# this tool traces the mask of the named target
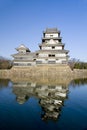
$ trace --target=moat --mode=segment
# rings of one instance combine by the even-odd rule
[[[0,79],[0,130],[18,130],[16,129],[26,130],[30,129],[33,130],[39,129],[44,130],[49,130],[47,129],[54,130],[86,130],[87,128],[87,113],[86,115],[87,107],[87,79],[76,79],[71,81],[57,82],[50,82],[50,80],[49,80],[42,82],[33,82],[35,81],[30,82],[30,80],[26,80],[18,79],[14,80],[6,79]]]

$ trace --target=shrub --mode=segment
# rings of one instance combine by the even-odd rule
[[[10,60],[2,59],[0,61],[0,69],[10,69],[12,66],[12,62]]]

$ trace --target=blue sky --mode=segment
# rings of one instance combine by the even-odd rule
[[[87,0],[0,0],[0,56],[3,56],[8,58],[12,58],[11,55],[18,52],[14,49],[17,47],[21,44],[25,44],[31,51],[35,51],[39,49],[38,44],[41,43],[42,32],[47,28],[56,27],[60,30],[61,30],[62,42],[65,43],[65,49],[70,50],[69,54],[71,58],[74,58],[79,59],[82,61],[87,61],[87,12]]]

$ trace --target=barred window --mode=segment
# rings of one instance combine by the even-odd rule
[[[42,61],[36,61],[36,64],[42,64]]]
[[[53,61],[48,61],[48,64],[55,64],[57,62]]]

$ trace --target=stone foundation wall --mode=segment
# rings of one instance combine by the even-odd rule
[[[45,77],[52,79],[50,78],[58,79],[59,77],[63,79],[64,78],[71,78],[69,79],[78,78],[87,78],[87,70],[83,70],[75,69],[72,71],[68,65],[39,65],[37,66],[21,67],[12,67],[11,69],[7,70],[0,70],[0,78],[15,78],[19,77],[24,78],[36,78],[36,79],[41,77],[43,78],[47,78]]]

